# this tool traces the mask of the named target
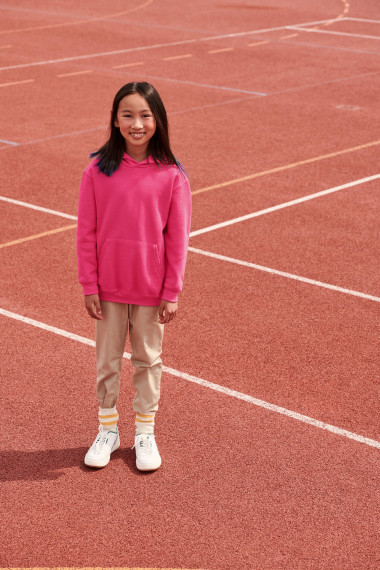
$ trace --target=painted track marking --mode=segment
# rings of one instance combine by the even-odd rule
[[[376,174],[371,176],[367,177],[348,183],[305,196],[283,203],[248,214],[210,226],[197,230],[195,230],[190,233],[190,237],[193,237],[224,227],[237,223],[291,206],[322,196],[378,179],[380,178],[380,174]],[[4,201],[13,204],[58,216],[77,221],[77,216],[68,214],[29,203],[13,199],[8,197],[0,196],[0,201]],[[197,190],[193,193],[196,194]]]
[[[101,126],[84,129],[78,131],[74,131],[67,133],[63,133],[43,138],[31,140],[28,141],[15,143],[16,146],[22,146],[36,144],[50,141],[70,136],[76,136],[92,132],[99,130],[103,130],[106,131],[108,125],[103,125]],[[4,149],[8,147],[0,147],[0,148]],[[8,141],[3,141],[6,142]]]
[[[357,186],[380,178],[380,174],[375,174],[375,175],[356,180],[352,182],[341,185],[315,193],[308,195],[270,207],[223,222],[198,230],[196,230],[190,233],[190,237],[196,236],[244,221],[269,213],[302,203],[316,198],[340,191],[349,188]]]
[[[287,26],[287,29],[292,30],[302,31],[312,33],[316,33],[332,35],[344,36],[352,38],[371,39],[380,40],[380,36],[374,36],[358,34],[339,32],[328,30],[323,30],[312,28],[308,28],[302,27],[302,28],[295,26]]]
[[[143,62],[130,62],[132,63],[128,63],[119,65],[112,66],[113,69],[119,69],[127,67],[137,66],[142,65],[145,63]]]
[[[313,285],[373,301],[380,302],[379,298],[375,296],[315,280],[267,267],[206,251],[191,247],[189,247],[189,251],[224,261],[256,269]],[[318,197],[326,195],[348,188],[369,182],[380,178],[380,174],[376,174],[356,181],[309,195],[243,216],[191,232],[189,237],[195,237],[202,234],[231,225],[288,207],[302,203]],[[11,199],[0,196],[0,200],[14,204],[70,219],[77,220],[77,217],[71,215]],[[75,224],[56,230],[61,231],[72,229],[77,226]],[[57,233],[54,230],[49,233]],[[41,234],[41,237],[48,234]]]
[[[13,199],[6,197],[0,196],[0,200],[13,204],[43,212],[47,213],[68,219],[77,220],[77,216],[75,216],[58,211],[46,208],[29,203]]]
[[[299,34],[292,34],[288,35],[282,36],[279,38],[281,40],[288,39],[296,37],[298,37]]]
[[[269,44],[271,42],[269,41],[259,41],[261,42],[256,42],[248,44],[248,47],[253,47],[263,45]]]
[[[190,85],[198,87],[202,87],[221,90],[253,95],[262,97],[267,95],[267,93],[247,90],[240,89],[217,85],[200,83],[187,80],[183,80],[175,79],[159,76],[148,74],[150,75],[145,76],[150,79],[156,79],[173,83],[180,84]]]
[[[361,22],[367,23],[371,23],[380,24],[380,20],[367,19],[352,17],[345,17],[344,19],[348,21]]]
[[[76,25],[85,24],[105,20],[109,20],[115,17],[125,15],[132,12],[142,9],[153,3],[154,0],[148,0],[144,4],[140,6],[136,6],[128,10],[99,17],[82,20],[78,20],[73,22],[67,22],[34,27],[14,29],[0,31],[0,35],[22,32],[33,31],[55,28],[72,26]]]
[[[188,247],[189,251],[208,257],[246,267],[248,267],[279,276],[324,288],[343,293],[353,296],[380,303],[380,297],[375,296],[368,294],[334,285],[319,281],[282,271],[237,259],[192,247]]]
[[[43,237],[54,234],[69,230],[77,227],[77,223],[72,225],[66,226],[48,231],[30,236],[22,238],[2,244],[0,244],[0,249],[14,245],[37,239]]]
[[[186,54],[174,56],[171,56],[167,57],[161,59],[164,61],[169,61],[192,57],[192,56],[191,52],[190,54]]]
[[[327,289],[372,301],[380,302],[380,297],[375,296],[346,288],[334,285],[282,271],[249,262],[203,250],[189,246],[188,251],[208,257],[242,266],[251,268],[290,279],[317,286]],[[73,229],[77,227],[77,224],[71,225],[31,236],[3,244],[0,244],[0,249],[5,247],[14,245],[49,235]]]
[[[0,143],[3,143],[7,145],[14,146],[19,146],[19,143],[12,141],[4,140],[0,139]]]
[[[228,47],[226,48],[222,48],[214,50],[209,50],[208,53],[211,54],[217,54],[217,53],[233,51],[235,49],[232,47]]]
[[[359,150],[376,146],[380,144],[380,140],[372,141],[372,142],[327,154],[314,157],[286,165],[277,167],[242,177],[234,179],[221,183],[199,189],[192,192],[193,195],[195,195],[234,184],[247,181],[248,180],[252,180],[259,177],[275,173],[323,160],[350,153]]]
[[[340,83],[351,80],[355,79],[361,79],[365,77],[369,77],[375,75],[379,75],[380,71],[375,71],[371,72],[368,72],[357,75],[348,76],[317,82],[319,83],[309,83],[305,84],[281,89],[278,91],[271,91],[267,93],[267,96],[281,95],[282,94],[292,92],[299,92],[302,90],[309,90],[313,88],[328,85]],[[308,45],[299,43],[298,46]],[[370,52],[373,53],[379,54],[376,52]]]
[[[82,70],[84,71],[79,71],[56,75],[58,78],[74,76],[86,74],[93,73],[93,70]]]
[[[50,60],[45,60],[20,64],[11,65],[11,66],[0,67],[0,71],[55,64],[64,62],[95,58],[128,53],[132,53],[147,50],[155,50],[161,48],[192,44],[222,39],[241,37],[275,31],[289,29],[288,26],[279,26],[270,28],[225,34],[214,36],[210,36],[203,38],[194,38],[186,40],[181,40],[174,42],[170,42],[122,49],[103,52],[98,52],[91,54],[80,55]],[[297,26],[307,26],[312,24],[310,23],[306,23],[302,24],[297,24]]]
[[[163,366],[163,371],[171,375],[213,390],[223,394],[246,402],[265,409],[271,412],[286,416],[293,419],[343,437],[380,449],[380,442],[360,435],[293,411],[253,397],[248,395],[206,380],[177,370],[169,367]],[[95,341],[81,336],[29,318],[0,308],[0,313],[4,316],[24,323],[92,347],[95,347]],[[123,357],[127,359],[131,358],[130,353],[124,352]]]
[[[4,83],[0,84],[0,87],[4,87],[16,85],[30,83],[36,81],[33,79],[26,79],[28,80],[23,80],[11,82]]]

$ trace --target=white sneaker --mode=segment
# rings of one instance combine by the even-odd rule
[[[105,467],[109,462],[111,453],[119,448],[120,444],[120,440],[118,430],[114,431],[103,431],[102,426],[99,427],[99,432],[94,442],[88,451],[85,457],[84,462],[87,466],[99,468]]]
[[[135,443],[134,447],[136,452],[136,468],[142,471],[146,471],[155,470],[159,468],[161,464],[161,458],[156,443],[154,434],[140,434],[135,436]]]

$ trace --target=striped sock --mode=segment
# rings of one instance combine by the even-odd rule
[[[154,434],[154,424],[155,414],[142,414],[137,412],[135,422],[136,430],[136,434]]]
[[[103,431],[116,431],[119,417],[116,407],[112,408],[104,409],[99,407],[98,419],[99,417],[99,422],[102,427]]]

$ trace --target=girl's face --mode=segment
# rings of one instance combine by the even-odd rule
[[[132,156],[138,156],[140,159],[145,154],[144,158],[148,157],[147,150],[149,141],[155,133],[156,127],[156,121],[153,114],[144,98],[137,93],[133,93],[124,97],[120,102],[115,122],[115,126],[120,128],[121,133],[126,142],[126,152]]]

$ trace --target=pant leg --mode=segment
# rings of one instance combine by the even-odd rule
[[[136,392],[133,402],[133,410],[142,414],[157,412],[160,395],[160,388],[162,369],[162,364],[161,357],[164,326],[159,323],[158,312],[158,307],[150,307],[135,305],[129,305],[129,332],[132,351],[132,356],[131,361],[135,369],[133,375],[133,381]]]
[[[97,397],[100,408],[114,408],[116,404],[119,394],[121,365],[128,329],[128,305],[125,304],[101,301],[103,320],[96,320],[96,348],[97,370]]]

